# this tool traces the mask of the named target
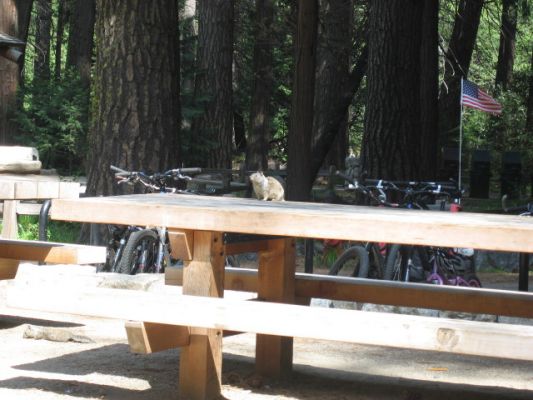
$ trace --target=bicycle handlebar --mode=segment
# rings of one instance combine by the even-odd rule
[[[195,174],[200,173],[203,169],[194,167],[172,169],[162,173],[156,173],[149,175],[143,172],[131,171],[127,171],[112,165],[110,169],[115,172],[115,177],[120,179],[119,184],[124,183],[133,184],[139,182],[145,186],[155,190],[161,190],[165,189],[165,178],[172,178],[175,180],[191,180],[191,177],[183,174]]]

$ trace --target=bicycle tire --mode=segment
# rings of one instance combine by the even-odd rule
[[[391,245],[386,257],[384,276],[384,280],[399,281],[409,281],[408,274],[403,274],[401,270],[402,257],[403,257],[402,253],[407,252],[413,259],[413,256],[417,256],[423,270],[428,271],[429,267],[428,255],[424,247],[418,246],[409,246],[398,244]]]
[[[385,258],[380,250],[380,245],[377,243],[369,243],[364,247],[367,251],[369,258],[369,268],[368,277],[371,279],[383,279],[384,275],[385,263]]]
[[[136,266],[138,262],[138,247],[144,242],[155,244],[157,244],[158,236],[152,229],[144,229],[131,233],[131,234],[124,248],[123,253],[117,267],[117,272],[123,274],[135,274],[137,271]],[[152,251],[151,258],[155,258],[155,251]]]
[[[464,276],[463,280],[464,279],[468,282],[468,286],[470,287],[474,287],[481,288],[482,286],[482,284],[479,278],[474,274],[470,274],[465,276]]]
[[[353,246],[345,250],[333,264],[330,269],[328,275],[338,275],[341,270],[345,267],[348,261],[355,259],[357,262],[352,273],[349,275],[353,277],[367,278],[369,270],[369,258],[367,250],[361,246]]]

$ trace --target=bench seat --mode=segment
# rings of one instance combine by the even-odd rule
[[[0,239],[0,279],[12,279],[16,275],[19,261],[30,261],[60,264],[83,264],[104,263],[106,259],[106,251],[105,247],[58,243],[26,240],[6,239]]]
[[[56,287],[43,285],[29,287],[15,280],[8,290],[8,306],[14,308],[141,321],[148,323],[181,326],[182,344],[187,345],[187,327],[213,329],[221,332],[225,330],[271,335],[340,341],[364,344],[449,352],[454,353],[507,358],[533,361],[533,327],[472,321],[313,307],[255,301],[250,302],[231,299],[181,295],[177,287],[175,293],[168,287],[163,293],[141,292],[128,290],[96,288],[64,288],[58,292]],[[31,299],[27,294],[29,289],[32,294]]]

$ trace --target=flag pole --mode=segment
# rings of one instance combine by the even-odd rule
[[[462,125],[463,111],[463,79],[461,76],[461,82],[460,105],[460,113],[459,136],[459,143],[458,166],[458,189],[461,190],[462,178],[462,149],[463,129]]]

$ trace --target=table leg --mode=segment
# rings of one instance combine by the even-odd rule
[[[18,260],[0,258],[0,280],[9,279],[14,279],[18,270],[19,262]]]
[[[258,277],[258,297],[262,300],[285,303],[294,303],[295,297],[295,239],[277,239],[268,241],[268,249],[260,253]],[[262,375],[272,377],[280,377],[292,370],[293,338],[267,335],[257,335],[256,342],[256,371]]]
[[[3,205],[3,211],[2,232],[1,237],[8,239],[16,239],[18,234],[17,215],[16,211],[18,202],[17,200],[4,200]]]
[[[194,400],[200,400],[215,399],[219,397],[221,389],[222,353],[222,331],[214,329],[191,328],[190,335],[190,344],[181,349],[179,379],[179,393],[181,399]],[[224,247],[222,233],[194,231],[193,259],[185,264],[183,274],[183,294],[216,297],[223,297],[224,267]]]

